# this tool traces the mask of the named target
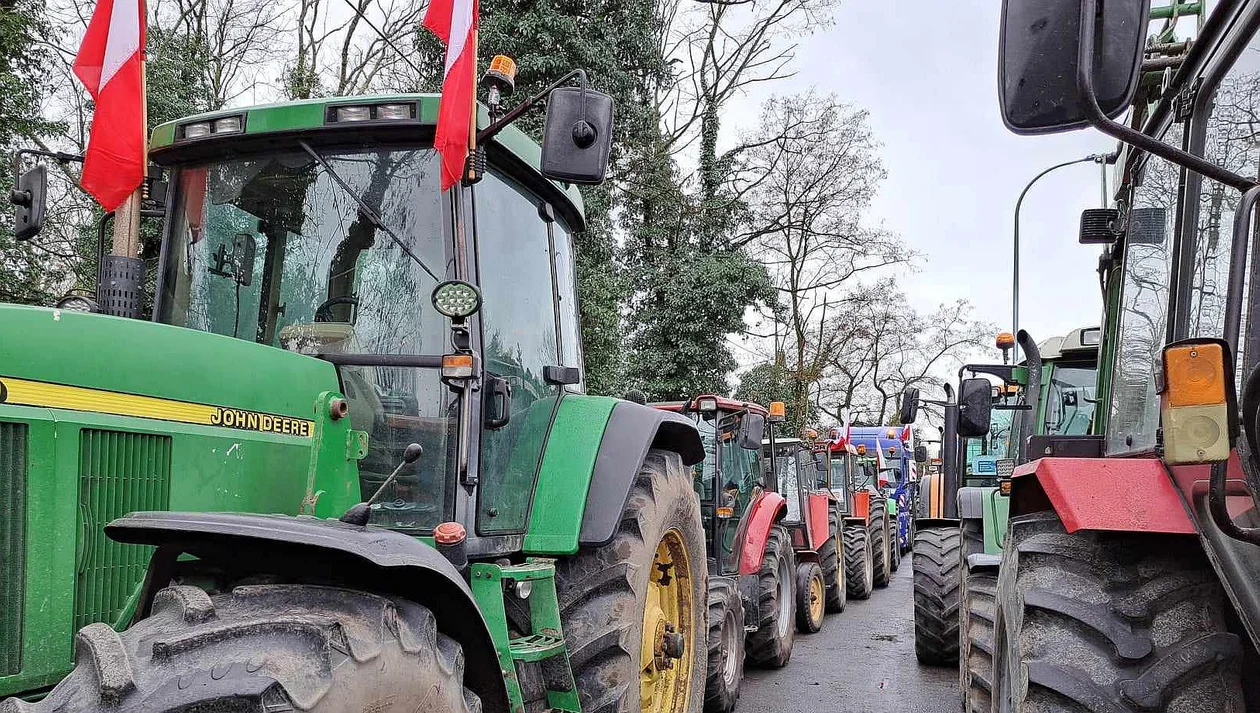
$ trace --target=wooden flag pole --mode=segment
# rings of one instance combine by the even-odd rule
[[[140,254],[140,230],[142,195],[144,190],[143,178],[142,183],[115,211],[113,223],[113,238],[111,255],[135,258]],[[146,70],[147,62],[142,53],[141,65],[142,125],[141,138],[143,149],[143,176],[147,177],[148,160],[147,101],[147,83]],[[140,11],[145,12],[143,2]]]

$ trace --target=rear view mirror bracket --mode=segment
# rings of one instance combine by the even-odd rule
[[[1088,123],[1107,135],[1194,172],[1243,191],[1255,185],[1255,181],[1236,174],[1209,161],[1179,149],[1108,118],[1099,105],[1094,86],[1094,51],[1096,30],[1097,0],[1081,0],[1080,25],[1076,74],[1076,84]]]

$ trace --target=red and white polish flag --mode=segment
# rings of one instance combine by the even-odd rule
[[[475,90],[476,55],[474,39],[478,24],[478,0],[432,0],[422,24],[446,45],[445,70],[434,142],[434,146],[441,156],[441,185],[443,192],[462,179],[470,146],[470,136]]]
[[[93,98],[95,109],[81,180],[82,187],[95,198],[106,211],[114,211],[139,187],[145,172],[146,140],[143,53],[146,26],[142,0],[99,0],[73,65],[73,71]]]

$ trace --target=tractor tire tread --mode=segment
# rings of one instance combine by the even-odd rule
[[[708,598],[707,673],[704,709],[705,713],[728,713],[733,710],[739,698],[744,666],[744,629],[745,615],[742,597],[734,580],[726,577],[714,577],[709,580]],[[723,649],[722,628],[728,613],[733,613],[735,632],[735,650],[728,652]],[[728,655],[734,657],[735,672],[733,685],[724,678],[724,657]]]
[[[829,514],[828,522],[829,526],[828,537],[819,549],[818,553],[826,587],[826,613],[842,613],[847,605],[847,590],[846,573],[837,542],[843,539],[839,514],[833,510]]]
[[[846,580],[848,597],[861,600],[868,599],[873,592],[873,553],[868,529],[863,525],[848,525],[844,529]]]
[[[465,659],[459,642],[439,632],[436,620],[427,608],[405,599],[334,587],[297,584],[245,585],[213,596],[191,586],[170,587],[157,592],[152,614],[121,633],[102,623],[89,624],[75,635],[75,668],[41,702],[25,703],[12,699],[0,703],[3,713],[92,713],[122,710],[150,713],[197,710],[236,711],[279,710],[325,711],[364,710],[381,703],[386,690],[402,708],[461,713],[481,713],[480,699],[463,686]]]
[[[1044,512],[1012,518],[996,591],[997,602],[993,686],[1000,689],[1005,676],[1015,712],[1088,710],[1115,713],[1204,711],[1243,712],[1244,700],[1240,673],[1244,647],[1241,638],[1227,629],[1228,602],[1197,539],[1183,536],[1084,531],[1068,534],[1055,512]],[[1026,672],[1026,676],[1011,674],[1016,669]]]
[[[913,585],[916,657],[920,663],[935,666],[952,666],[959,662],[959,640],[961,565],[961,535],[956,527],[918,529],[913,552]]]
[[[786,633],[779,635],[781,606],[778,597],[779,560],[787,558],[788,579],[786,591],[792,602],[789,612],[795,605],[795,555],[792,549],[790,536],[782,526],[776,525],[771,528],[757,582],[757,603],[758,629],[747,636],[746,652],[749,662],[756,666],[766,668],[781,668],[789,662],[793,647],[794,631],[791,620],[783,628]]]

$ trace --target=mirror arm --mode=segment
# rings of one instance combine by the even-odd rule
[[[18,176],[21,174],[22,160],[24,156],[39,156],[53,159],[60,162],[84,162],[84,156],[60,151],[50,151],[39,149],[24,148],[14,152],[14,181],[16,185]]]
[[[1093,52],[1096,29],[1097,0],[1081,0],[1081,9],[1076,82],[1087,121],[1105,134],[1192,171],[1245,192],[1255,184],[1254,180],[1243,177],[1202,158],[1181,150],[1108,118],[1098,104],[1093,81],[1094,59]]]
[[[583,69],[579,68],[573,70],[535,94],[520,103],[497,120],[478,132],[476,139],[478,145],[486,143],[505,128],[534,107],[545,100],[551,91],[566,83],[575,77],[579,78],[581,88],[584,94],[588,87],[587,76]],[[583,102],[583,113],[581,119],[585,121],[585,102]]]

